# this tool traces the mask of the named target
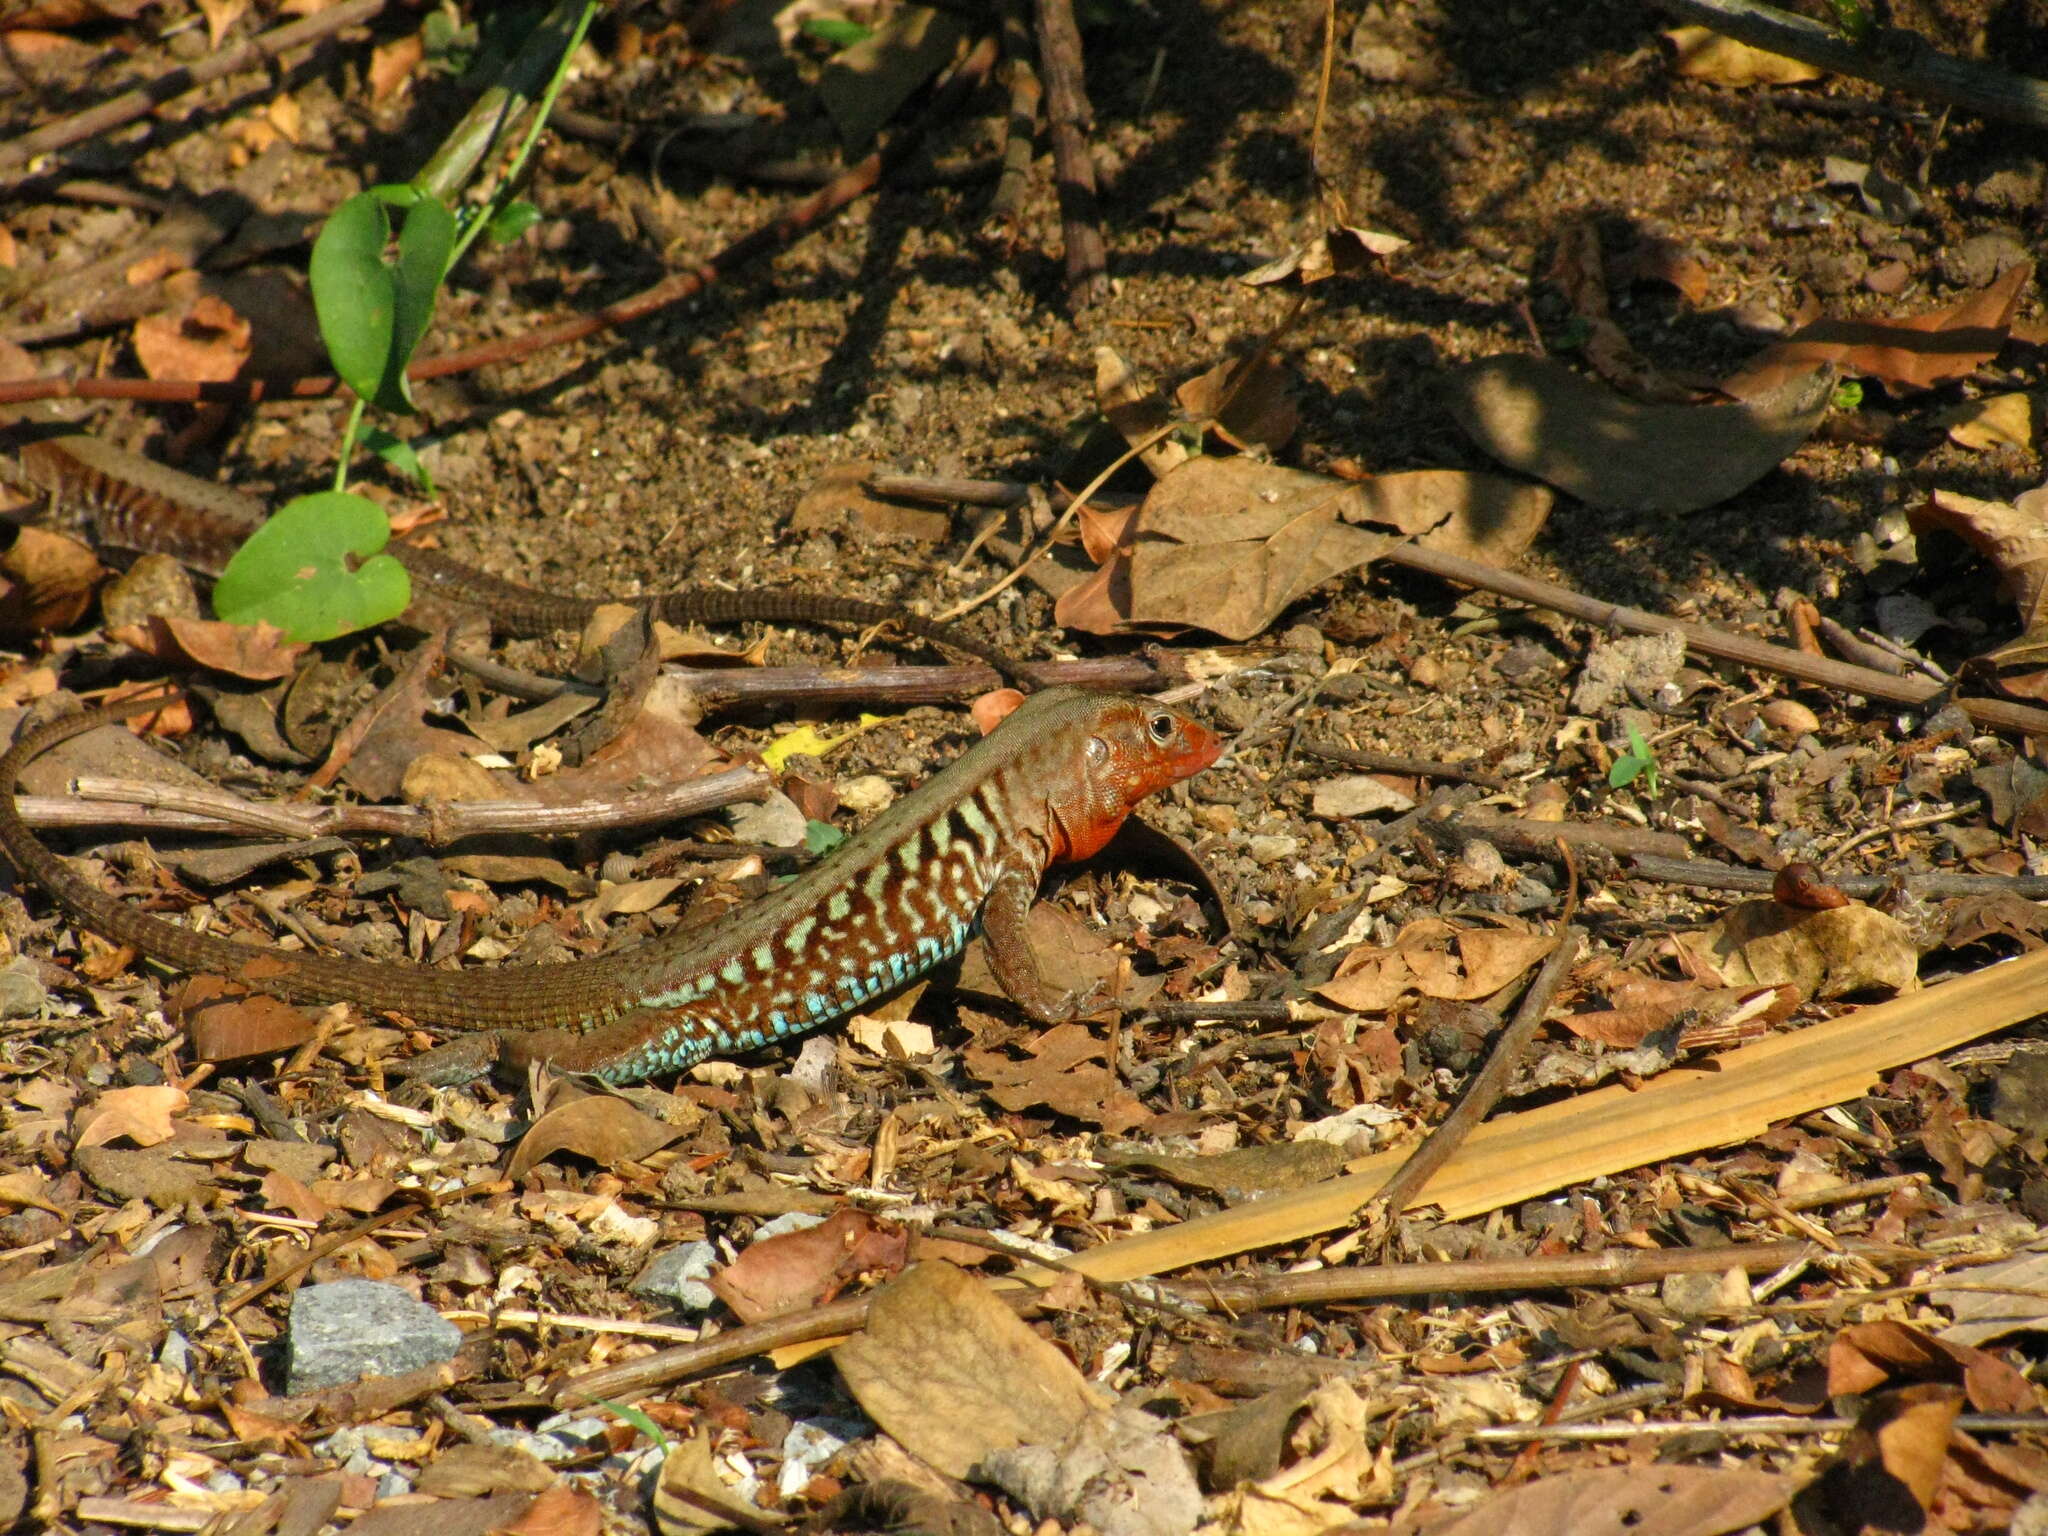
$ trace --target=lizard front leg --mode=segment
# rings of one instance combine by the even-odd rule
[[[1021,870],[1009,870],[995,878],[981,911],[982,930],[990,965],[1005,993],[1031,1018],[1045,1024],[1058,1024],[1072,1018],[1099,990],[1099,982],[1073,990],[1062,990],[1045,979],[1027,939],[1027,917],[1037,893],[1037,876]]]

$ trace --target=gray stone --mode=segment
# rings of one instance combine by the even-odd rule
[[[1334,821],[1388,813],[1400,814],[1414,808],[1415,801],[1367,774],[1339,776],[1317,784],[1310,807],[1315,816]]]
[[[367,1376],[393,1375],[443,1362],[457,1354],[462,1332],[432,1309],[395,1286],[364,1280],[346,1280],[300,1288],[292,1303],[287,1337],[287,1391],[296,1394],[350,1384]]]
[[[1939,259],[1942,275],[1960,287],[1971,289],[1982,288],[2007,271],[2030,260],[2031,254],[2025,245],[2011,234],[2000,232],[1981,234],[1943,248]]]
[[[776,790],[762,803],[737,806],[729,814],[734,836],[740,841],[765,844],[775,847],[799,847],[804,843],[808,822],[801,810],[786,796]]]
[[[667,1299],[678,1311],[701,1312],[709,1310],[716,1302],[716,1296],[705,1283],[718,1261],[715,1246],[706,1240],[669,1247],[655,1256],[629,1286],[633,1293]]]

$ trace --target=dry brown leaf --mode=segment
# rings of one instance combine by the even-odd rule
[[[1238,280],[1248,286],[1264,286],[1294,278],[1304,287],[1337,276],[1348,275],[1363,270],[1374,257],[1385,258],[1413,243],[1393,233],[1340,224],[1327,228],[1305,243],[1245,273]]]
[[[0,636],[15,638],[69,628],[86,614],[105,570],[91,549],[67,536],[36,527],[21,527],[16,531],[13,544],[0,555],[0,576],[6,579],[0,590]]]
[[[1799,1485],[1793,1477],[1746,1468],[1673,1465],[1645,1465],[1570,1472],[1547,1477],[1491,1496],[1449,1524],[1433,1529],[1430,1536],[1722,1536],[1767,1521],[1789,1501]]]
[[[1961,447],[1982,451],[2004,448],[2031,450],[2034,439],[2034,398],[2029,392],[2015,391],[1969,401],[1937,415],[1933,421],[1947,429],[1950,439]]]
[[[1242,366],[1241,360],[1225,361],[1185,382],[1176,390],[1176,399],[1189,417],[1201,420],[1215,418],[1214,431],[1230,445],[1241,450],[1257,447],[1275,453],[1291,439],[1299,424],[1299,414],[1289,393],[1295,377],[1292,370],[1266,355],[1232,394],[1228,392]],[[1226,407],[1218,418],[1218,407]]]
[[[1589,218],[1570,223],[1561,234],[1548,278],[1564,295],[1587,331],[1582,353],[1597,374],[1636,400],[1691,404],[1702,398],[1702,391],[1671,379],[1641,354],[1611,317],[1606,274],[1597,227]]]
[[[1440,918],[1426,917],[1408,923],[1389,947],[1358,945],[1347,955],[1333,978],[1314,990],[1337,1006],[1355,1012],[1384,1012],[1410,992],[1448,1001],[1471,1001],[1494,994],[1550,952],[1556,940],[1548,935],[1491,928],[1459,928]]]
[[[1939,489],[1909,510],[1909,519],[1916,532],[1937,527],[1962,539],[1986,558],[1999,574],[2001,591],[2015,602],[2024,638],[2036,636],[2048,618],[2048,484],[2020,494],[2012,504],[1982,500]]]
[[[1826,415],[1833,380],[1824,372],[1801,375],[1771,397],[1720,405],[1647,404],[1626,398],[1560,364],[1529,356],[1501,355],[1467,365],[1450,375],[1451,411],[1478,446],[1505,465],[1549,482],[1595,507],[1676,515],[1720,503],[1749,486],[1798,449]]]
[[[1121,1084],[1106,1063],[1107,1046],[1080,1023],[1066,1023],[1031,1037],[1023,1043],[1029,1058],[1019,1062],[1001,1051],[969,1047],[963,1061],[975,1077],[989,1084],[989,1096],[1004,1109],[1016,1111],[1042,1107],[1101,1126],[1114,1134],[1123,1134],[1151,1117],[1151,1113]]]
[[[73,1128],[73,1145],[79,1149],[102,1145],[124,1136],[142,1148],[159,1145],[174,1135],[173,1118],[186,1107],[188,1096],[182,1089],[166,1085],[143,1085],[109,1090],[77,1113]]]
[[[664,1536],[687,1536],[736,1528],[757,1533],[769,1530],[787,1518],[751,1503],[738,1487],[729,1484],[720,1476],[715,1448],[717,1430],[702,1429],[677,1442],[665,1457],[652,1502],[656,1529]]]
[[[1054,608],[1058,623],[1093,633],[1112,633],[1127,627],[1200,627],[1238,641],[1262,632],[1281,611],[1323,582],[1369,560],[1389,546],[1393,536],[1349,526],[1367,514],[1356,487],[1344,481],[1242,458],[1200,456],[1167,473],[1153,488],[1134,523],[1133,539],[1093,576],[1060,597]]]
[[[1905,1532],[1921,1530],[1939,1492],[1955,1421],[1962,1404],[1962,1395],[1950,1386],[1920,1385],[1880,1394],[1866,1404],[1834,1463],[1826,1468],[1802,1503],[1824,1508],[1834,1528],[1854,1532]]]
[[[2042,1393],[2010,1364],[1980,1348],[1941,1339],[1903,1322],[1882,1320],[1842,1328],[1830,1342],[1827,1361],[1829,1395],[1866,1394],[1889,1382],[1934,1383],[1961,1386],[1973,1411],[1984,1413],[2028,1413],[2042,1411]]]
[[[604,1506],[586,1489],[555,1485],[541,1491],[518,1519],[502,1528],[503,1536],[600,1536],[605,1527]]]
[[[1959,1272],[1954,1278],[1972,1289],[1941,1290],[1938,1286],[1929,1293],[1934,1304],[1948,1311],[1956,1320],[1938,1335],[1943,1342],[1976,1347],[2013,1332],[2048,1330],[2048,1252],[2034,1252]],[[2012,1285],[2013,1291],[2001,1294],[1989,1287]]]
[[[950,1477],[967,1477],[991,1452],[1023,1445],[1059,1443],[1092,1419],[1107,1415],[1108,1399],[1086,1381],[1060,1348],[1038,1335],[981,1282],[948,1263],[923,1261],[875,1294],[865,1331],[839,1346],[833,1357],[850,1391],[871,1419],[910,1451]]]
[[[624,1100],[604,1095],[592,1095],[561,1104],[545,1113],[522,1138],[508,1168],[508,1176],[516,1180],[556,1152],[571,1152],[608,1168],[623,1162],[638,1162],[683,1134],[683,1128],[648,1116]]]
[[[142,624],[127,625],[110,631],[110,636],[157,660],[174,664],[188,664],[253,681],[271,681],[292,676],[311,646],[286,640],[282,630],[265,622],[244,625],[215,620],[157,616]]]
[[[249,10],[250,0],[198,0],[199,7],[205,18],[210,48],[218,50],[229,29]]]
[[[1793,84],[1821,78],[1823,71],[1801,61],[1762,50],[1700,26],[1685,26],[1665,31],[1663,35],[1673,46],[1675,71],[1684,76],[1727,87],[1744,87],[1759,84]]]
[[[1739,399],[1756,402],[1818,368],[1831,364],[1843,375],[1873,378],[1900,390],[1926,389],[1951,378],[1966,376],[1993,360],[2005,344],[2020,300],[2033,276],[2033,264],[2022,264],[1951,305],[1926,314],[1895,319],[1864,320],[1821,317],[1811,319],[1722,382],[1722,390]]]
[[[1705,304],[1709,294],[1711,281],[1708,269],[1695,248],[1665,237],[1639,232],[1630,246],[1608,263],[1609,275],[1614,282],[1628,285],[1659,284],[1673,288],[1692,306]]]
[[[1099,410],[1129,446],[1135,447],[1172,420],[1173,413],[1162,392],[1141,375],[1116,349],[1105,346],[1095,349],[1095,394]],[[1141,450],[1138,458],[1155,477],[1163,477],[1190,459],[1190,449],[1171,434]]]
[[[1707,930],[1679,937],[1679,947],[1700,975],[1716,977],[1725,985],[1740,987],[1792,985],[1808,998],[1832,998],[1870,989],[1905,991],[1918,987],[1918,949],[1905,927],[1887,914],[1860,904],[1821,910],[1788,907],[1774,901],[1760,900],[1737,904]]]
[[[413,32],[373,48],[368,75],[372,104],[382,104],[407,82],[424,58],[424,41],[419,33]]]
[[[879,498],[867,492],[866,482],[884,467],[874,462],[861,460],[841,463],[826,469],[803,494],[789,524],[793,532],[846,532],[851,526],[876,535],[905,538],[924,543],[939,543],[951,534],[951,520],[943,511]]]
[[[755,1241],[709,1279],[709,1286],[743,1322],[749,1323],[827,1302],[860,1276],[878,1271],[886,1277],[902,1271],[908,1256],[908,1229],[855,1210],[839,1210],[821,1224]]]
[[[186,1032],[197,1060],[215,1062],[281,1054],[295,1049],[313,1037],[317,1026],[312,1015],[282,1000],[231,985],[219,977],[195,976],[182,983],[170,996],[165,1010]]]
[[[1392,1468],[1393,1436],[1383,1434],[1377,1454],[1364,1435],[1370,1416],[1367,1405],[1350,1384],[1335,1380],[1320,1387],[1308,1398],[1306,1419],[1290,1438],[1305,1452],[1294,1464],[1227,1495],[1221,1502],[1226,1528],[1243,1536],[1308,1536],[1350,1523],[1358,1505],[1389,1503],[1396,1492]]]
[[[183,311],[146,316],[135,323],[132,340],[141,366],[149,378],[222,383],[234,379],[250,355],[251,325],[219,298],[204,293]]]

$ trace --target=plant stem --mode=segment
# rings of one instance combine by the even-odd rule
[[[360,431],[366,402],[358,395],[353,401],[339,447],[333,486],[334,491],[343,493],[347,488],[349,467]]]

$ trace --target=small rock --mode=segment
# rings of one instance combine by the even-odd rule
[[[681,1312],[705,1312],[715,1305],[716,1297],[705,1282],[718,1263],[716,1247],[706,1240],[669,1247],[653,1257],[628,1287],[635,1293],[665,1299]]]
[[[824,1223],[825,1217],[803,1212],[789,1212],[763,1223],[749,1239],[749,1246],[769,1238],[807,1229]]]
[[[794,802],[779,791],[772,791],[762,803],[737,805],[728,814],[736,840],[765,844],[774,847],[798,847],[804,843],[807,830],[807,818]]]
[[[1443,691],[1451,682],[1450,670],[1436,657],[1425,655],[1416,659],[1408,668],[1409,679],[1417,686],[1434,691]]]
[[[1335,822],[1361,816],[1404,813],[1414,808],[1415,801],[1368,774],[1344,776],[1323,781],[1315,789],[1311,804],[1312,814]]]
[[[1669,1275],[1663,1279],[1660,1298],[1668,1309],[1679,1316],[1699,1318],[1724,1314],[1753,1306],[1752,1296],[1746,1276],[1739,1270],[1731,1270],[1720,1274],[1706,1273]]]
[[[1498,889],[1511,881],[1504,859],[1491,843],[1478,839],[1466,843],[1447,871],[1452,885],[1466,891]]]
[[[1504,679],[1512,682],[1544,672],[1556,665],[1557,658],[1543,646],[1525,638],[1516,640],[1495,663],[1495,672]]]
[[[287,1342],[287,1391],[296,1394],[345,1385],[372,1375],[394,1375],[453,1359],[461,1343],[461,1331],[431,1308],[396,1286],[365,1280],[345,1280],[303,1287],[295,1294],[290,1311]]]
[[[2018,240],[2006,233],[1985,233],[1943,248],[1939,260],[1942,275],[1957,286],[1970,289],[1982,288],[2010,269],[2032,259],[2026,247]]]
[[[1837,296],[1851,292],[1863,278],[1868,268],[1868,259],[1860,249],[1852,248],[1847,250],[1815,252],[1806,263],[1806,276],[1813,288],[1822,295]]]
[[[1770,700],[1761,706],[1757,715],[1763,724],[1773,731],[1796,737],[1818,731],[1820,724],[1819,718],[1811,709],[1796,700],[1781,698]]]
[[[1673,678],[1685,660],[1685,641],[1678,633],[1627,637],[1594,645],[1588,654],[1570,703],[1574,713],[1591,716],[1603,714],[1618,696],[1649,698]]]
[[[878,774],[866,774],[844,781],[838,787],[839,802],[845,808],[860,814],[873,814],[884,809],[895,800],[897,792],[888,779]]]
[[[1976,206],[2000,213],[2025,213],[2039,209],[2048,193],[2048,167],[2039,161],[2030,161],[2021,166],[2002,169],[1987,176],[1970,191],[1969,200]]]
[[[1293,836],[1270,834],[1252,837],[1247,844],[1247,852],[1254,862],[1261,865],[1271,865],[1295,856],[1300,849],[1300,840]]]
[[[139,557],[130,568],[101,591],[102,617],[108,629],[143,623],[154,617],[198,619],[203,613],[191,577],[182,563],[169,555],[151,554]]]

